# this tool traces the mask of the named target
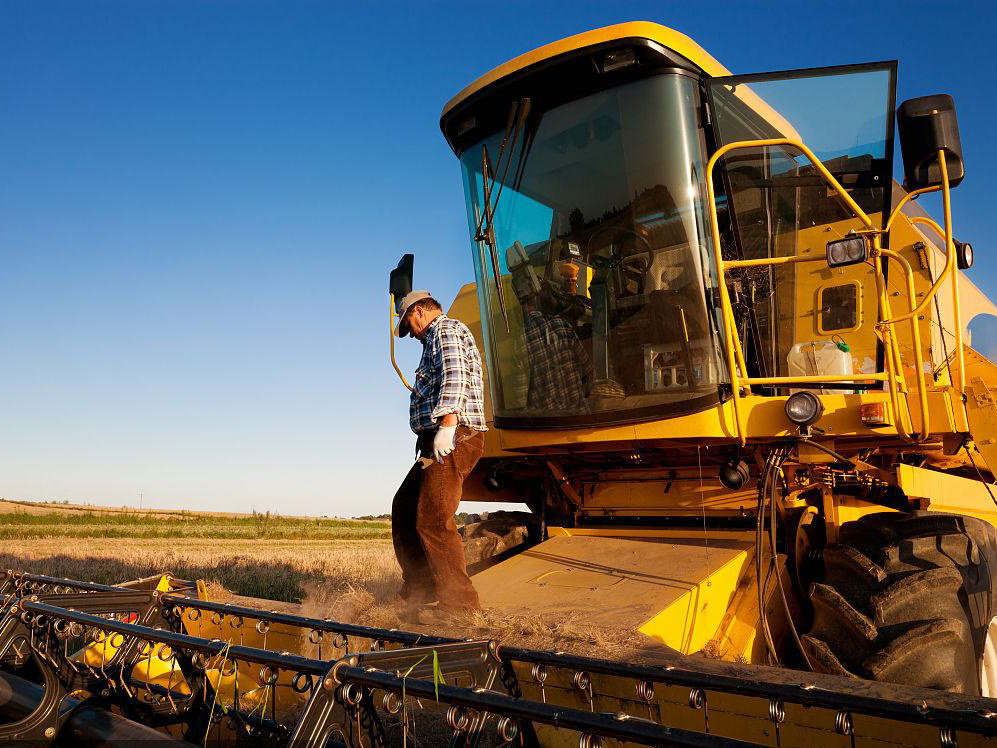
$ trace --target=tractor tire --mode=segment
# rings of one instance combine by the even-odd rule
[[[536,515],[527,512],[509,511],[491,512],[486,519],[474,518],[477,520],[464,525],[458,529],[462,539],[466,563],[469,573],[473,574],[480,570],[518,550],[538,542],[539,521]]]
[[[840,526],[838,543],[826,545],[823,554],[823,579],[809,585],[814,624],[802,640],[815,670],[846,676],[900,683],[973,695],[988,691],[983,654],[994,649],[994,636],[987,637],[997,614],[997,532],[989,523],[971,517],[933,512],[875,513]]]

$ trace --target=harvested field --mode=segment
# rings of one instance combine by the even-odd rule
[[[300,602],[316,584],[334,591],[362,586],[382,595],[399,584],[390,541],[240,540],[121,539],[110,542],[45,538],[6,541],[0,554],[0,567],[103,583],[114,583],[168,571],[182,578],[206,580],[212,590],[286,602]]]
[[[484,612],[420,625],[395,597],[401,582],[390,541],[240,540],[115,539],[111,542],[43,538],[6,541],[0,554],[0,568],[16,568],[26,571],[106,583],[113,583],[169,571],[182,578],[206,580],[212,599],[286,610],[320,618],[329,618],[366,625],[429,632],[459,638],[490,638],[517,645],[638,661],[653,661],[665,650],[635,632],[598,629],[587,622],[585,612],[555,618],[527,615],[509,617]]]

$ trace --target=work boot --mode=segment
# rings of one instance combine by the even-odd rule
[[[434,601],[426,603],[406,605],[399,613],[399,618],[403,621],[423,625],[435,624],[440,622],[440,617],[438,611],[438,601]]]
[[[420,586],[410,585],[403,583],[398,593],[399,598],[409,605],[422,605],[436,601],[438,598],[434,590]]]
[[[482,613],[482,608],[478,605],[456,605],[441,603],[435,608],[439,616],[449,620],[467,620],[473,617],[477,613]]]

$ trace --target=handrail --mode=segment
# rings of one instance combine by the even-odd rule
[[[965,399],[965,364],[961,318],[961,303],[959,293],[959,273],[957,269],[952,275],[953,319],[959,381],[958,392],[961,398]],[[946,249],[948,254],[954,255],[955,251],[952,228],[950,188],[945,151],[940,149],[938,153],[938,158],[943,187],[942,191]]]
[[[918,318],[911,313],[901,318],[910,318],[912,338],[916,363],[916,371],[918,379],[918,387],[919,403],[921,410],[921,427],[917,441],[924,441],[930,432],[930,420],[927,399],[927,388],[925,380],[923,364],[924,360],[920,334],[918,328]],[[895,251],[880,248],[879,253],[897,262],[904,271],[909,302],[912,307],[916,296],[914,281],[914,271],[907,259]],[[882,325],[889,324],[883,321]]]
[[[953,309],[953,321],[956,353],[958,362],[959,376],[958,392],[964,396],[965,384],[963,340],[961,320],[961,302],[958,289],[959,274],[957,269],[951,216],[950,187],[944,153],[941,149],[938,154],[942,179],[942,185],[912,192],[911,196],[920,192],[942,189],[944,220],[944,228],[928,216],[911,216],[907,218],[914,224],[926,225],[931,228],[946,242],[946,264],[939,278],[935,281],[918,307],[919,314],[940,288],[941,282],[951,275],[952,281]],[[903,316],[890,321],[903,320]]]
[[[901,374],[899,384],[893,377],[888,381],[891,404],[897,416],[897,429],[905,439],[911,439],[913,434],[913,425],[908,401],[901,398],[901,393],[906,396],[909,392],[902,374],[903,370],[902,356],[893,325],[877,323],[877,329],[881,335],[885,350],[885,361],[890,372]],[[876,251],[873,256],[874,274],[879,296],[879,319],[892,317],[892,310],[882,260],[879,252],[882,248],[877,234],[872,240]],[[913,300],[909,300],[909,306],[914,304]],[[904,418],[906,412],[906,425]]]
[[[888,234],[892,226],[893,222],[899,215],[903,206],[909,201],[916,197],[926,193],[937,191],[942,188],[940,185],[936,185],[911,191],[904,195],[893,210],[882,232]]]
[[[721,146],[708,161],[705,177],[717,269],[722,314],[725,328],[724,341],[732,388],[732,398],[737,436],[742,446],[747,443],[741,408],[741,385],[785,382],[782,378],[754,378],[748,377],[725,278],[725,268],[777,264],[815,260],[819,257],[766,258],[751,260],[724,261],[720,253],[721,242],[712,170],[727,153],[738,149],[788,146],[801,151],[862,223],[866,232],[872,234],[873,256],[880,299],[879,318],[891,317],[888,295],[883,282],[880,258],[879,231],[869,217],[810,149],[801,142],[788,138],[774,138],[751,141],[738,141]],[[888,371],[877,375],[875,379],[887,382],[892,405],[897,418],[896,428],[904,438],[912,439],[912,428],[905,427],[899,394],[907,391],[902,371],[899,352],[891,323],[880,322],[878,326],[882,332],[890,352],[885,358]],[[926,388],[921,369],[918,379],[919,399],[922,405],[922,425],[927,417],[927,405]],[[843,377],[820,377],[820,381],[865,381],[872,378],[868,375],[847,375]],[[785,378],[787,383],[806,381],[806,378]],[[947,194],[947,176],[943,171]],[[914,306],[914,296],[909,303]]]
[[[780,376],[741,378],[741,381],[752,384],[773,386],[800,383],[833,383],[837,382],[862,383],[882,381],[886,381],[889,375],[885,371],[871,374],[825,375]]]
[[[796,255],[779,257],[726,261],[724,263],[725,268],[734,268],[784,264],[808,262],[821,261],[826,261],[826,256],[817,254],[812,256]]]
[[[395,341],[394,322],[396,317],[395,308],[395,301],[394,294],[390,294],[389,299],[389,331],[390,357],[392,365],[405,387],[410,391],[414,388],[408,383],[396,361],[395,354]]]
[[[919,315],[925,310],[940,288],[942,284],[951,274],[956,263],[954,246],[946,250],[946,263],[941,273],[929,289],[919,304],[909,312],[884,321],[883,324],[894,324]],[[944,240],[946,234],[937,223],[930,218],[918,216],[908,217],[912,223],[928,225],[936,229]]]

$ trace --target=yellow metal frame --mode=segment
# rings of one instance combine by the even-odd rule
[[[732,142],[719,148],[709,160],[706,171],[706,181],[724,328],[724,344],[731,380],[734,417],[738,439],[742,445],[747,444],[741,390],[756,385],[785,385],[810,382],[887,382],[898,434],[912,441],[924,441],[930,432],[927,386],[923,368],[923,351],[917,323],[918,317],[948,277],[952,278],[957,353],[960,371],[958,389],[960,397],[965,385],[957,273],[952,273],[955,256],[951,225],[950,189],[944,153],[939,150],[945,223],[944,231],[930,219],[916,218],[914,222],[932,225],[946,240],[946,267],[923,299],[917,304],[911,265],[900,254],[882,248],[880,236],[886,234],[907,200],[915,195],[939,189],[932,187],[909,193],[893,210],[883,230],[877,229],[869,217],[806,145],[790,137]],[[872,374],[786,377],[749,377],[726,283],[726,269],[731,268],[825,261],[823,256],[794,256],[725,261],[718,250],[721,245],[713,177],[715,165],[730,152],[750,148],[766,148],[775,146],[791,147],[803,153],[864,226],[858,233],[870,235],[872,247],[871,258],[875,271],[879,301],[877,328],[886,347],[886,371]],[[915,369],[920,415],[920,428],[915,432],[911,416],[907,385],[903,374],[900,350],[893,325],[910,320],[916,363]],[[898,316],[893,316],[882,270],[882,258],[895,260],[905,272],[910,312]]]
[[[395,334],[394,330],[395,326],[395,321],[398,316],[395,311],[395,299],[394,294],[390,294],[389,299],[389,335],[390,359],[393,367],[405,387],[410,391],[413,389],[404,376],[395,358]]]

